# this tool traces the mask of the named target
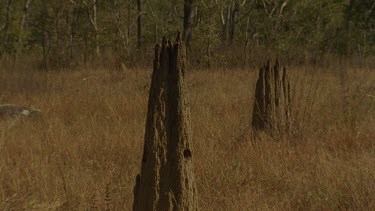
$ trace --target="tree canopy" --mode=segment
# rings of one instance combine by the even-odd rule
[[[39,0],[3,0],[0,4],[0,58],[17,58],[32,57],[39,58],[43,66],[68,67],[78,62],[86,62],[110,55],[116,55],[120,61],[130,62],[145,49],[149,49],[164,35],[172,36],[177,30],[189,33],[184,40],[189,43],[189,49],[194,51],[195,60],[199,63],[209,64],[210,60],[219,59],[229,54],[241,57],[246,52],[261,49],[270,49],[283,54],[300,55],[312,55],[333,54],[343,56],[357,55],[366,56],[375,54],[375,1],[371,0],[187,0],[183,1],[175,0],[61,0],[57,1]]]

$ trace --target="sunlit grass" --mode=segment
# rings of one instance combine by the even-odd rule
[[[257,73],[253,70],[203,70],[188,72],[188,91],[191,108],[195,170],[201,210],[310,209],[320,210],[345,209],[375,209],[375,100],[375,72],[367,69],[350,70],[344,78],[338,71],[311,70],[307,68],[290,68],[290,72],[293,91],[293,126],[291,135],[273,139],[263,134],[254,138],[250,127],[254,89]],[[0,103],[10,103],[22,105],[31,105],[42,110],[43,119],[17,119],[0,122],[0,210],[34,209],[39,210],[55,209],[78,210],[96,209],[131,210],[135,177],[140,170],[151,69],[129,69],[122,73],[113,73],[107,70],[85,70],[54,73],[6,71],[1,71],[0,82]]]

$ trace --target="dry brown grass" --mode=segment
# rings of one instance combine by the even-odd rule
[[[264,135],[253,138],[250,129],[252,102],[256,78],[255,71],[235,70],[195,71],[188,73],[188,82],[192,121],[195,168],[200,210],[270,210],[309,209],[317,210],[350,209],[358,210],[375,209],[375,71],[367,69],[350,70],[346,76],[340,76],[336,70],[310,70],[306,67],[290,70],[293,90],[298,90],[293,93],[293,132],[288,136],[282,133],[276,141]],[[135,177],[140,169],[150,76],[151,70],[132,70],[117,75],[103,70],[86,70],[56,73],[1,71],[0,82],[1,95],[0,102],[31,105],[43,110],[43,119],[0,122],[0,210],[25,210],[71,209],[80,210],[95,209],[131,210]]]

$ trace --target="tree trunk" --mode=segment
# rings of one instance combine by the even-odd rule
[[[245,37],[244,52],[243,51],[244,59],[244,67],[246,67],[247,63],[248,56],[248,52],[249,36],[249,26],[250,18],[247,18],[246,27],[245,33]]]
[[[2,41],[1,41],[5,46],[4,50],[6,53],[6,47],[8,40],[9,36],[7,32],[9,27],[11,16],[12,10],[11,8],[12,0],[5,0],[5,4],[4,6],[6,11],[4,20],[5,19],[4,23],[0,26],[0,32],[4,33],[5,35]],[[0,48],[0,56],[2,56],[2,53]]]
[[[232,5],[232,0],[227,0],[227,6],[225,16],[222,32],[222,40],[225,41],[229,38],[228,37],[230,26],[231,17]]]
[[[22,52],[23,48],[23,33],[26,22],[27,17],[29,12],[29,7],[32,1],[33,0],[26,0],[24,7],[24,13],[22,17],[20,27],[18,36],[18,40],[16,50],[16,60],[18,60],[19,54]]]
[[[184,7],[184,14],[183,31],[183,40],[186,46],[189,46],[189,42],[191,41],[191,30],[192,26],[193,8],[193,0],[185,0]]]
[[[170,12],[171,22],[174,23],[178,14],[177,15],[177,10],[176,6],[177,4],[177,0],[170,0]]]
[[[89,19],[93,28],[94,32],[95,51],[97,57],[100,57],[100,53],[99,36],[99,30],[97,22],[97,0],[92,0],[92,5],[87,4],[84,0],[83,3],[87,8]],[[91,8],[92,6],[92,12],[91,10],[90,6]]]
[[[138,32],[137,37],[137,46],[139,50],[142,47],[143,43],[142,26],[143,11],[142,10],[142,0],[137,0],[138,17],[137,18],[137,28]]]
[[[131,35],[131,7],[130,0],[128,0],[127,15],[127,37],[126,42],[127,46],[129,46],[129,42]]]
[[[41,43],[42,47],[43,57],[42,65],[44,69],[48,69],[49,63],[49,59],[50,41],[50,35],[48,31],[46,18],[47,19],[49,15],[48,12],[47,4],[46,0],[42,0],[42,10],[39,18],[43,19],[42,20],[41,23],[41,30],[42,36]]]
[[[346,29],[349,42],[346,43],[346,47],[345,52],[348,56],[349,55],[351,54],[351,47],[350,42],[351,44],[352,30],[352,21],[353,11],[355,3],[356,0],[350,0],[349,7],[348,5],[347,11],[345,27]]]
[[[8,28],[10,21],[11,12],[11,8],[12,0],[5,0],[5,9],[6,7],[5,21],[1,27],[0,28],[0,32],[2,31],[6,31]]]
[[[97,16],[97,0],[93,0],[93,24],[95,32],[95,37],[96,53],[97,57],[100,57],[100,50],[98,33]]]
[[[73,49],[74,43],[73,45],[75,32],[76,17],[78,12],[77,11],[76,6],[74,3],[72,14],[70,25],[70,32],[69,43],[69,47],[70,53],[69,51],[70,57],[70,65],[72,62],[74,57],[73,54]]]
[[[114,8],[112,8],[112,16],[114,21],[114,25],[115,25],[119,35],[121,39],[121,41],[122,47],[124,51],[128,51],[126,50],[128,46],[127,45],[127,40],[124,33],[122,29],[121,30],[120,21],[119,12],[117,11],[116,4]]]
[[[240,5],[238,0],[236,0],[234,8],[232,12],[231,11],[230,22],[230,27],[229,36],[230,44],[233,44],[234,40],[235,33],[236,27],[236,16],[240,9]]]
[[[149,2],[149,1],[146,0],[147,5],[151,13],[154,26],[154,40],[155,44],[157,42],[158,32],[158,27],[155,14],[152,7],[151,6]]]

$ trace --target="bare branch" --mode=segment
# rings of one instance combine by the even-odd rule
[[[252,12],[253,8],[253,7],[257,1],[255,0],[254,0],[251,5],[248,11],[243,15],[236,21],[235,22],[236,24],[240,22],[244,19]]]
[[[281,16],[285,7],[286,7],[289,1],[290,0],[285,0],[287,1],[284,1],[280,9],[280,11],[279,15]]]
[[[220,14],[222,26],[224,26],[225,22],[224,13],[223,15],[223,10],[224,10],[222,6]]]
[[[246,3],[247,0],[244,0],[240,6],[241,7],[243,7]]]
[[[268,15],[269,14],[266,3],[264,0],[262,0],[263,6],[266,14]]]
[[[157,24],[156,20],[155,15],[151,6],[148,0],[146,0],[146,3],[151,12],[152,19],[154,24],[154,37],[156,43],[157,41]]]

